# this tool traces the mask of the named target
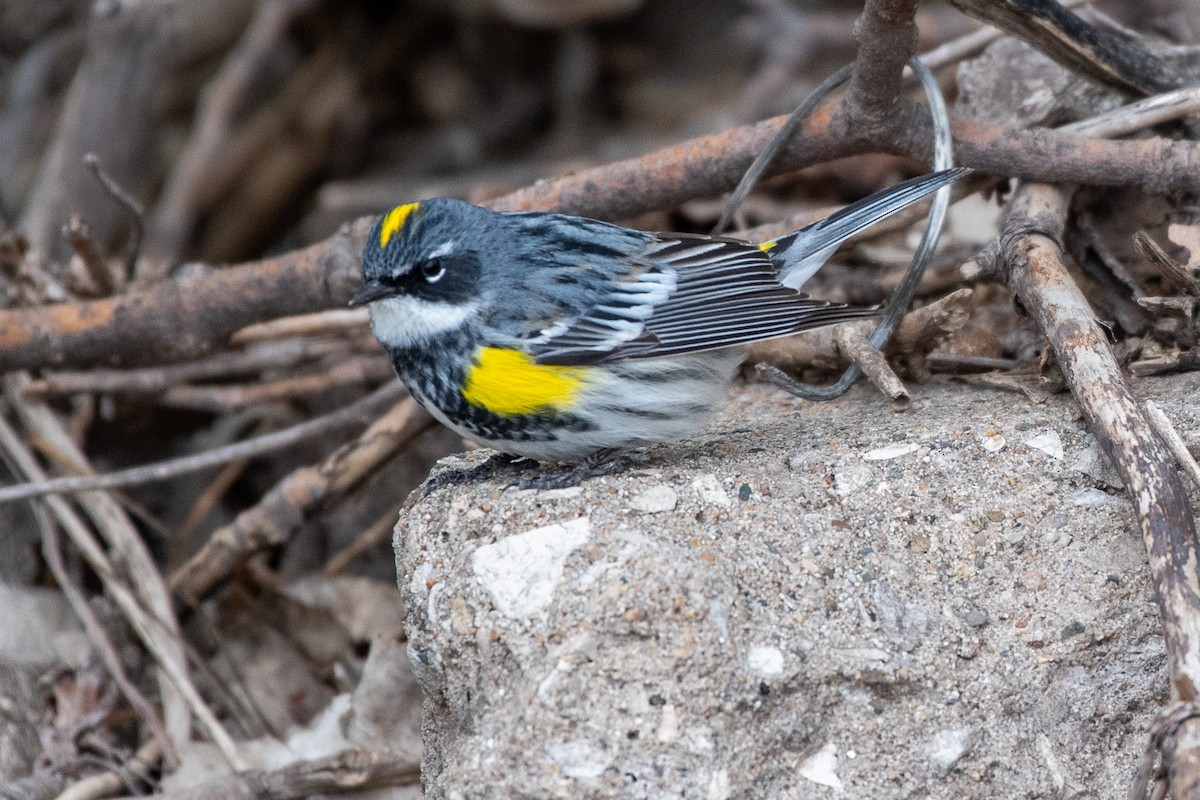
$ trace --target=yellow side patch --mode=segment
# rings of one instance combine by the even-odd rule
[[[775,241],[769,241],[758,244],[758,248],[764,252],[768,252],[775,247],[778,243]]]
[[[395,207],[385,216],[381,228],[379,246],[382,248],[386,247],[390,240],[401,228],[407,219],[418,207],[419,203],[410,203]]]
[[[475,362],[466,375],[462,395],[467,402],[502,417],[510,417],[547,410],[567,410],[573,405],[586,380],[587,368],[577,367],[540,365],[521,351],[484,347],[479,350]]]

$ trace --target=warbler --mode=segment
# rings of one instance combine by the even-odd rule
[[[818,223],[762,244],[698,235],[646,232],[581,217],[539,212],[497,212],[445,197],[396,206],[375,222],[363,255],[364,288],[350,304],[368,304],[372,328],[414,398],[438,420],[466,437],[509,455],[549,462],[576,462],[643,445],[677,439],[693,431],[722,399],[726,385],[743,357],[740,345],[874,315],[878,310],[815,300],[797,290],[849,236],[963,176],[969,169],[951,169],[908,180],[850,205]]]

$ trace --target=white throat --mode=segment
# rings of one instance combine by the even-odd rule
[[[407,348],[429,341],[435,337],[458,328],[477,311],[477,304],[473,302],[458,305],[424,300],[411,296],[405,295],[382,299],[371,303],[369,309],[372,329],[376,337],[387,346],[398,348]]]

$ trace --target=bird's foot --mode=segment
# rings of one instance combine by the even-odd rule
[[[424,483],[422,496],[427,496],[442,489],[489,479],[508,469],[519,472],[534,466],[536,462],[530,461],[521,457],[496,451],[480,463],[466,469],[453,469],[441,471]]]
[[[592,454],[579,463],[572,466],[553,467],[534,477],[518,481],[517,486],[522,489],[548,490],[570,488],[578,485],[586,479],[620,473],[633,466],[633,460],[616,449],[604,449]]]

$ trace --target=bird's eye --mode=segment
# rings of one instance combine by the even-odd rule
[[[438,258],[432,258],[420,264],[420,270],[423,277],[427,283],[436,283],[445,275],[446,269],[445,265],[442,259]]]

